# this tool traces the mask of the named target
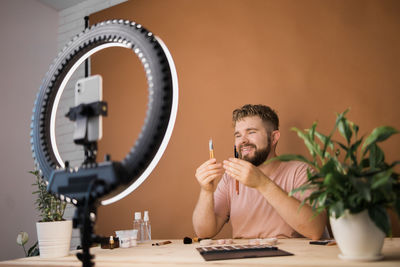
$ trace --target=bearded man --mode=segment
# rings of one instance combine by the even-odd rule
[[[266,105],[246,105],[233,111],[233,120],[235,145],[238,149],[239,158],[231,158],[218,163],[216,159],[210,159],[197,168],[195,176],[200,185],[200,193],[198,201],[193,213],[193,221],[194,229],[198,237],[207,238],[215,236],[230,219],[232,223],[232,238],[262,238],[275,237],[279,238],[306,237],[314,240],[319,239],[324,234],[327,218],[324,212],[312,219],[313,212],[310,206],[306,204],[299,209],[301,202],[306,196],[298,193],[291,197],[287,193],[307,182],[307,165],[301,162],[295,161],[286,162],[274,161],[264,165],[264,162],[276,156],[276,147],[280,136],[279,127],[279,120],[276,112]],[[239,181],[239,195],[236,190],[236,181]]]

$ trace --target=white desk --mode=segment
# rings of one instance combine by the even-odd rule
[[[372,262],[363,262],[343,261],[338,258],[339,250],[337,246],[309,245],[309,240],[303,239],[279,239],[277,246],[280,249],[293,253],[294,256],[271,257],[239,259],[216,261],[205,261],[195,248],[199,246],[198,243],[187,245],[183,244],[183,240],[170,240],[174,243],[161,246],[151,246],[151,243],[140,244],[136,247],[125,249],[121,248],[110,250],[101,249],[98,247],[90,249],[91,254],[95,254],[95,266],[111,266],[115,267],[124,266],[257,266],[261,265],[268,266],[294,266],[299,267],[304,266],[366,266],[371,267],[400,266],[400,238],[385,239],[383,253],[385,256],[382,261]],[[62,258],[50,259],[42,259],[38,257],[23,258],[14,260],[0,262],[0,266],[81,266],[81,262],[76,257],[73,251],[71,255]],[[247,240],[235,240],[235,243],[242,243],[247,244]]]

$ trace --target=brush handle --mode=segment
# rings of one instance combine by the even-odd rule
[[[236,194],[239,195],[239,182],[237,179],[235,185],[236,190]],[[238,155],[238,153],[235,145],[234,148],[234,157],[236,158],[240,157]]]

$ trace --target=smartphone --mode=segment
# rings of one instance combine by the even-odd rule
[[[335,240],[312,240],[314,241],[310,241],[309,244],[318,245],[332,245],[336,244]]]
[[[94,75],[86,78],[80,79],[76,82],[75,89],[75,106],[82,104],[87,104],[95,102],[102,101],[102,77],[99,75]],[[87,135],[88,141],[92,142],[100,140],[102,137],[102,116],[96,116],[88,118]],[[77,123],[75,123],[75,131],[79,131]]]

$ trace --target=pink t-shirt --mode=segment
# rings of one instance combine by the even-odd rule
[[[225,173],[214,194],[214,206],[215,212],[219,217],[226,218],[226,222],[231,219],[233,238],[257,238],[276,237],[280,238],[301,237],[297,232],[282,219],[278,213],[256,189],[251,188],[239,183],[239,195],[236,194],[235,184],[235,180]],[[277,185],[287,192],[300,186],[307,181],[307,171],[308,165],[304,163],[296,161],[282,162],[270,177]],[[301,201],[307,196],[297,192],[294,197]]]

